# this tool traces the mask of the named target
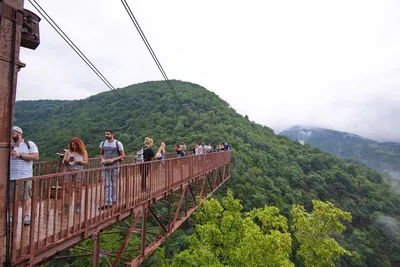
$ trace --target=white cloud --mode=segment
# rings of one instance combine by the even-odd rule
[[[400,139],[400,123],[397,118],[400,95],[400,49],[400,2],[396,1],[246,1],[147,1],[129,1],[130,6],[170,79],[178,79],[197,83],[216,93],[239,112],[247,115],[253,120],[271,127],[278,131],[295,124],[325,127],[359,134],[366,137],[389,140]],[[40,4],[109,80],[114,86],[119,87],[149,80],[161,80],[162,77],[135,29],[121,3],[102,0],[71,0],[67,2],[46,0],[40,0]],[[40,25],[41,35],[41,44],[36,51],[22,50],[21,59],[28,66],[19,73],[18,99],[77,99],[108,90],[101,82],[43,20]],[[27,2],[26,8],[33,9]]]

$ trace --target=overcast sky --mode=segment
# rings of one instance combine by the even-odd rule
[[[170,79],[178,79],[199,84],[218,95],[240,113],[259,123],[269,126],[278,132],[295,124],[323,127],[354,133],[379,140],[400,140],[400,32],[400,1],[373,0],[294,1],[207,1],[179,1],[127,0],[131,8]],[[151,80],[163,80],[161,75],[130,20],[120,1],[90,0],[36,0],[116,88]],[[108,89],[43,19],[40,24],[41,45],[35,50],[22,49],[20,59],[28,65],[19,72],[17,100],[38,99],[81,99]],[[31,5],[25,0],[25,7],[37,13]]]

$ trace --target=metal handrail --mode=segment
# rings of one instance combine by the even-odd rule
[[[37,176],[49,174],[60,173],[64,171],[64,167],[61,161],[61,159],[57,160],[43,161],[37,161],[33,162],[33,176]],[[84,167],[86,168],[84,169],[89,169],[101,167],[100,161],[100,157],[97,157],[93,158],[89,158],[88,161],[88,165]],[[136,156],[136,154],[132,155],[126,155],[123,161],[121,162],[122,164],[135,162]],[[175,157],[175,153],[169,153],[165,154],[166,158],[171,158]],[[186,156],[194,154],[190,151],[186,151]]]

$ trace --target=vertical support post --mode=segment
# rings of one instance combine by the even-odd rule
[[[139,213],[135,212],[135,217],[134,221],[128,230],[125,238],[117,255],[112,265],[112,267],[116,267],[118,264],[126,247],[137,224],[138,220],[140,216]],[[143,217],[142,219],[142,223],[143,223]],[[143,225],[142,224],[142,229],[143,229]],[[143,244],[142,247],[143,249]]]
[[[130,183],[131,179],[130,172],[130,166],[127,166],[126,169],[125,187],[125,209],[129,208],[132,204],[130,200],[131,200],[132,196],[134,195],[132,191],[131,193]]]
[[[93,254],[93,267],[99,267],[100,251],[100,233],[98,230],[93,236],[94,247]]]
[[[145,253],[146,243],[145,245],[146,239],[146,222],[148,210],[147,205],[146,205],[143,210],[142,219],[142,223],[141,223],[142,228],[141,235],[141,257],[145,258]]]
[[[25,66],[19,60],[19,56],[22,27],[22,15],[18,15],[19,21],[14,19],[14,9],[23,9],[24,0],[3,0],[0,4],[0,82],[0,123],[0,158],[0,250],[0,264],[6,261],[6,266],[10,266],[10,238],[6,240],[9,230],[7,222],[7,216],[9,212],[9,208],[7,208],[7,198],[9,190],[9,183],[8,179],[9,165],[11,127],[13,123],[17,75],[20,67]]]
[[[30,233],[29,244],[30,242],[29,249],[30,258],[29,265],[30,267],[34,267],[33,260],[34,258],[35,242],[34,238],[36,225],[36,219],[38,216],[37,210],[38,192],[38,186],[39,180],[36,180],[32,181],[32,193],[31,214],[31,218]],[[39,244],[39,239],[38,242]]]

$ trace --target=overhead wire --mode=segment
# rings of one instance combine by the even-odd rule
[[[182,109],[182,112],[184,109],[182,103],[173,86],[163,68],[152,48],[146,37],[139,24],[135,17],[126,0],[121,0],[122,3],[130,18],[142,39],[150,53],[157,66],[169,87],[173,94],[176,100]]]
[[[96,67],[86,56],[75,44],[61,28],[57,24],[50,16],[40,5],[36,0],[28,0],[32,5],[40,14],[61,37],[87,65],[101,80],[115,95],[116,97],[122,101],[127,108],[129,108],[142,124],[144,125],[144,123],[136,113],[134,108],[130,105],[109,81]]]

